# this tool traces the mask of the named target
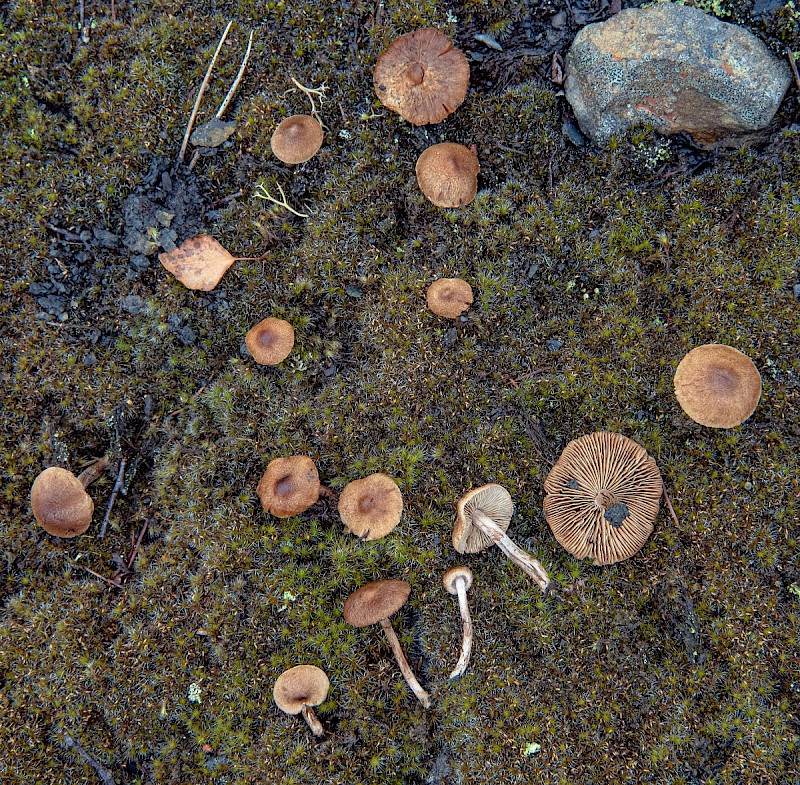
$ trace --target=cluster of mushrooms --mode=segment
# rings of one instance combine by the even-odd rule
[[[618,563],[639,551],[652,533],[664,487],[658,467],[643,447],[621,434],[600,431],[569,441],[544,482],[543,514],[557,542],[577,559],[591,559],[596,566]],[[379,57],[374,76],[375,91],[382,103],[415,125],[441,122],[465,99],[470,71],[465,56],[438,30],[426,28],[401,36]],[[711,428],[731,428],[744,422],[754,412],[761,394],[761,377],[751,359],[733,347],[708,343],[692,350],[680,361],[674,376],[674,393],[684,412],[697,423]],[[503,486],[492,483],[468,491],[457,503],[451,543],[459,554],[474,554],[495,545],[546,594],[551,583],[543,564],[515,544],[507,533],[515,507],[510,494]],[[59,537],[76,537],[90,527],[94,506],[85,488],[106,470],[107,460],[103,458],[79,476],[56,466],[43,471],[33,483],[30,502],[34,516],[47,532]],[[376,473],[348,483],[337,496],[337,508],[346,531],[366,541],[388,535],[402,521],[403,501],[400,489],[388,474]],[[385,579],[370,582],[353,592],[344,603],[343,618],[356,628],[380,623],[408,686],[426,709],[432,698],[416,678],[389,620],[408,600],[412,589],[406,581]],[[336,493],[322,484],[313,459],[297,454],[271,460],[256,488],[263,510],[277,518],[302,514],[323,496],[336,497]],[[456,207],[470,203],[477,190],[478,159],[474,151],[448,141],[426,149],[415,166],[421,191],[437,206]],[[312,708],[325,701],[330,684],[325,672],[313,665],[299,665],[284,672],[274,684],[274,701],[283,712],[302,715],[316,736],[325,733]],[[272,152],[285,163],[296,164],[312,158],[323,142],[323,128],[313,116],[297,115],[281,122],[272,137]],[[289,322],[269,316],[249,330],[245,343],[256,363],[278,365],[292,352],[295,331]],[[458,565],[444,573],[443,587],[458,598],[463,630],[461,649],[450,679],[459,678],[468,668],[473,639],[473,626],[466,597],[474,576],[468,566]],[[438,279],[426,290],[428,308],[441,317],[456,319],[474,302],[471,285],[460,279]],[[205,257],[217,257],[224,271],[235,259],[204,234],[186,242],[201,246]],[[201,272],[206,282],[216,277],[215,286],[222,274]],[[191,255],[191,245],[180,252]]]

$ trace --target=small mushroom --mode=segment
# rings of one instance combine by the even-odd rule
[[[467,600],[467,592],[473,584],[473,573],[467,566],[454,566],[443,575],[443,584],[446,591],[458,597],[460,612],[463,624],[463,630],[461,652],[456,666],[449,676],[451,680],[461,676],[469,664],[473,641],[472,622]]]
[[[274,701],[280,710],[290,715],[301,714],[315,736],[320,737],[324,735],[324,730],[312,708],[324,702],[329,691],[330,683],[326,673],[320,668],[310,665],[298,665],[285,671],[279,676],[274,685],[273,694]]]
[[[363,627],[379,623],[387,637],[402,674],[412,691],[427,710],[431,705],[430,695],[421,687],[404,655],[398,639],[388,618],[402,607],[408,600],[411,588],[407,582],[400,580],[377,580],[366,584],[351,594],[345,602],[343,613],[345,620],[354,627]]]
[[[455,208],[467,205],[474,199],[477,192],[477,178],[480,168],[477,155],[465,146],[456,143],[444,142],[429,147],[419,156],[415,167],[419,188],[428,200],[438,207]]]
[[[403,508],[403,498],[400,490],[394,481],[386,474],[376,473],[364,478],[352,481],[346,485],[339,496],[338,507],[339,514],[347,530],[351,533],[365,540],[379,539],[392,531],[400,521]]]
[[[455,278],[443,278],[435,281],[428,287],[426,294],[426,300],[428,307],[434,314],[447,318],[456,319],[473,303],[473,291],[469,283],[461,279]]]
[[[92,464],[77,477],[67,469],[56,467],[47,468],[36,477],[31,487],[30,498],[31,509],[36,520],[49,534],[63,538],[72,538],[85,532],[90,525],[94,509],[94,502],[85,490],[88,485],[102,475],[108,463],[108,457],[103,457]]]
[[[298,455],[276,458],[269,463],[257,486],[257,492],[264,510],[279,518],[284,518],[300,514],[318,501],[320,495],[329,495],[333,492],[325,486],[320,484],[318,471],[312,459],[307,456]]]
[[[286,359],[293,349],[295,337],[295,330],[288,321],[273,317],[268,317],[254,325],[245,336],[245,341],[248,351],[256,362],[263,365],[276,365]]]
[[[495,544],[516,564],[527,574],[536,581],[542,592],[546,592],[550,582],[547,573],[539,561],[518,547],[506,534],[514,509],[513,501],[507,490],[500,485],[491,483],[469,491],[457,503],[457,518],[453,532],[453,546],[460,553],[473,553],[481,551]]]
[[[270,144],[274,155],[281,161],[288,164],[298,164],[307,161],[317,153],[323,143],[323,131],[319,122],[309,115],[300,114],[292,116],[285,119],[279,124],[273,133]]]

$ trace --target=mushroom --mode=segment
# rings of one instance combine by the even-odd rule
[[[307,161],[317,153],[323,143],[323,131],[319,122],[309,115],[300,114],[292,116],[285,119],[279,124],[273,133],[270,142],[273,153],[281,161],[288,164],[298,164]]]
[[[407,582],[400,580],[377,580],[366,584],[351,594],[345,602],[343,613],[345,621],[355,627],[363,627],[379,623],[387,637],[402,674],[412,691],[427,710],[431,705],[430,695],[421,687],[404,655],[398,639],[388,618],[402,607],[409,598],[411,587]]]
[[[595,432],[569,442],[543,483],[546,493],[543,505],[545,518],[558,542],[578,559],[591,558],[596,565],[613,564],[628,558],[640,550],[652,532],[663,490],[663,483],[657,465],[642,446],[620,434],[611,432]]]
[[[365,540],[373,540],[381,538],[393,530],[401,520],[403,506],[403,499],[400,489],[390,477],[382,473],[375,473],[364,478],[352,481],[346,485],[339,496],[338,511],[347,531]]]
[[[674,377],[675,394],[681,407],[690,418],[701,425],[714,428],[732,428],[747,420],[754,412],[760,398],[762,387],[760,374],[750,358],[733,347],[721,344],[706,344],[695,348],[686,354],[677,367]]]
[[[34,517],[47,533],[62,538],[72,538],[85,532],[90,525],[94,509],[93,501],[85,489],[103,474],[108,463],[108,457],[103,457],[93,463],[77,477],[67,469],[56,467],[47,468],[36,477],[30,490],[30,504]]]
[[[426,299],[428,307],[435,315],[453,319],[457,318],[473,303],[473,292],[470,284],[460,278],[443,278],[435,281],[427,288]]]
[[[469,65],[465,56],[444,33],[434,28],[422,28],[398,37],[377,60],[374,75],[374,89],[382,104],[414,125],[422,125],[440,122],[455,110],[464,100],[469,82]]]
[[[264,510],[279,518],[284,518],[299,514],[318,501],[320,495],[329,495],[333,492],[325,486],[320,484],[318,472],[313,460],[306,456],[297,455],[277,458],[269,463],[257,486],[257,492]]]
[[[518,547],[506,534],[514,509],[513,501],[507,490],[499,484],[491,483],[468,492],[457,502],[457,517],[452,536],[454,548],[460,553],[476,553],[496,544],[506,555],[537,583],[542,592],[546,592],[550,582],[547,573],[540,562]]]
[[[280,710],[290,715],[301,714],[315,736],[320,737],[324,735],[324,729],[315,714],[312,707],[317,706],[325,701],[330,685],[329,679],[323,670],[313,665],[298,665],[285,671],[279,676],[274,685],[273,694],[274,701]]]
[[[449,676],[451,680],[461,676],[469,664],[473,641],[471,617],[467,600],[467,592],[473,584],[473,573],[467,566],[454,566],[443,575],[443,584],[446,591],[458,597],[460,612],[463,624],[463,630],[461,652],[456,666]]]
[[[291,352],[294,345],[295,333],[294,329],[288,321],[273,317],[268,317],[254,325],[245,336],[245,342],[248,350],[255,361],[263,365],[276,365],[283,361]]]
[[[467,147],[456,143],[444,142],[429,147],[419,156],[415,168],[419,187],[423,194],[436,206],[447,208],[461,207],[470,203],[477,193],[477,177],[480,167],[477,155]]]

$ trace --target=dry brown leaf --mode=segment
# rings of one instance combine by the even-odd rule
[[[159,254],[159,260],[163,266],[189,289],[207,291],[213,290],[228,269],[236,260],[219,242],[209,235],[202,234],[187,239],[179,246],[171,251]]]

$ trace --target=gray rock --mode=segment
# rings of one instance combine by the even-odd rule
[[[234,132],[236,128],[236,121],[227,122],[216,119],[212,120],[197,127],[190,136],[190,141],[192,145],[199,147],[216,147],[222,145]]]
[[[599,144],[639,122],[649,122],[661,133],[668,134],[686,131],[699,143],[708,144],[765,127],[774,115],[791,80],[788,64],[772,55],[764,44],[747,30],[719,20],[691,7],[665,2],[639,9],[625,9],[604,22],[588,25],[578,33],[566,57],[565,93],[583,132]]]

